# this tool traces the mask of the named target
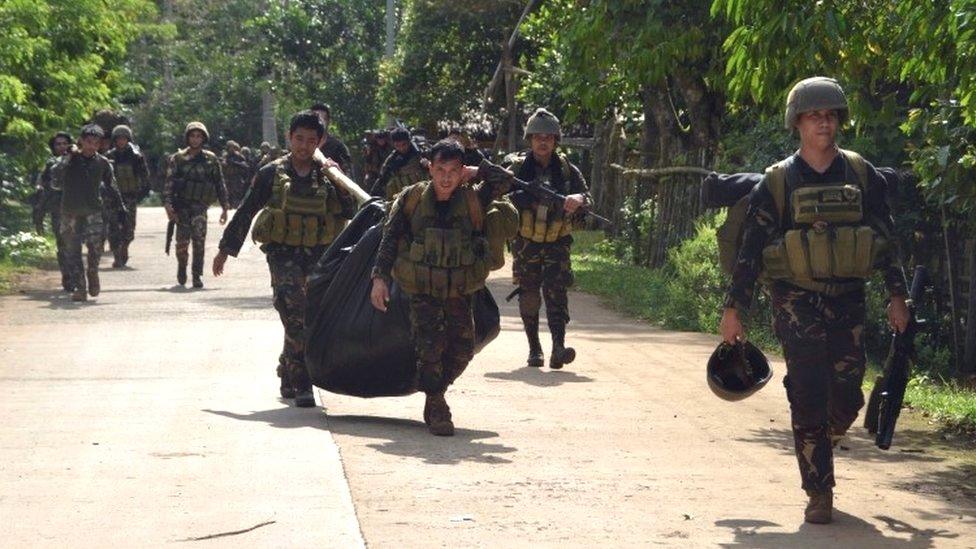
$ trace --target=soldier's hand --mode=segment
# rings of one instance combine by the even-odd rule
[[[887,314],[890,327],[898,333],[904,332],[907,328],[910,318],[910,313],[905,298],[901,296],[891,297],[887,310]]]
[[[224,208],[219,219],[219,224],[222,225],[226,224],[228,217],[228,209]]]
[[[733,307],[728,307],[724,309],[719,328],[721,336],[726,343],[734,345],[737,341],[745,341],[746,335],[744,328],[739,318],[738,310]]]
[[[218,277],[222,275],[224,271],[224,267],[228,256],[227,252],[220,250],[214,258],[212,268],[214,276]]]
[[[477,175],[483,180],[489,182],[502,182],[509,181],[515,176],[512,172],[502,167],[487,160],[483,160],[478,168]]]
[[[389,288],[384,279],[380,277],[376,277],[372,279],[372,287],[370,295],[370,299],[373,306],[378,310],[383,312],[387,312],[387,304],[390,298]]]
[[[578,209],[586,204],[586,197],[582,194],[573,194],[571,195],[567,195],[564,204],[564,211],[568,214],[574,214]]]
[[[176,212],[171,205],[165,205],[164,207],[167,217],[169,221],[174,222],[177,220]]]

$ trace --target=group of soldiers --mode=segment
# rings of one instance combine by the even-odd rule
[[[771,296],[775,333],[783,346],[787,369],[785,384],[790,405],[796,455],[808,502],[804,519],[813,523],[831,522],[834,480],[832,452],[863,406],[865,279],[880,268],[890,297],[888,316],[894,331],[903,331],[909,322],[905,277],[894,243],[883,178],[868,161],[837,146],[837,132],[849,114],[846,97],[837,81],[819,76],[799,82],[788,95],[784,127],[799,137],[799,151],[770,168],[751,193],[749,210],[719,330],[729,345],[745,340],[744,322],[758,280],[763,279]],[[409,295],[409,314],[417,360],[417,387],[426,394],[423,417],[432,435],[451,436],[455,430],[445,393],[465,369],[474,352],[472,295],[484,287],[491,266],[486,254],[486,217],[493,204],[508,203],[515,217],[511,246],[514,282],[528,347],[526,366],[538,368],[546,364],[538,327],[543,302],[552,343],[548,367],[559,370],[577,355],[565,342],[569,314],[567,290],[573,283],[570,253],[575,229],[589,203],[587,184],[579,169],[557,150],[562,133],[558,118],[540,108],[528,120],[523,137],[530,147],[494,165],[457,131],[423,151],[405,128],[371,134],[364,180],[371,193],[389,204],[373,272],[370,299],[375,309],[386,312],[392,282]],[[267,152],[223,235],[212,268],[216,276],[223,274],[228,257],[236,257],[249,233],[267,257],[275,306],[284,328],[284,342],[277,367],[280,395],[303,407],[316,406],[305,358],[306,281],[315,263],[356,212],[356,195],[341,175],[349,166],[348,149],[328,133],[330,110],[320,104],[291,118],[288,152]],[[103,199],[122,212],[116,261],[124,266],[135,223],[136,204],[146,189],[145,163],[131,147],[132,132],[123,126],[112,131],[115,148],[103,157],[97,153],[102,129],[85,125],[77,148],[68,135],[58,134],[50,141],[53,155],[40,178],[60,195],[59,261],[68,268],[64,286],[79,300],[98,293],[97,269],[103,222]],[[204,125],[195,121],[186,127],[184,148],[170,156],[163,196],[167,214],[177,225],[178,282],[185,284],[189,244],[193,243],[192,285],[202,287],[207,208],[215,199],[222,206],[221,224],[231,204],[217,156],[203,148],[209,137]],[[536,182],[564,196],[560,208],[515,187],[518,181]],[[88,270],[82,269],[80,242],[89,244]]]

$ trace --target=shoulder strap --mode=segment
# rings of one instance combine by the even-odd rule
[[[840,149],[841,154],[844,156],[848,167],[854,172],[863,190],[867,190],[869,179],[867,175],[867,164],[864,158],[856,152],[844,149]]]
[[[786,213],[786,162],[782,161],[767,168],[765,172],[766,182],[767,187],[774,201],[780,224],[782,224]]]
[[[569,190],[570,183],[572,180],[572,174],[569,161],[563,154],[558,154],[558,159],[559,159],[564,183]]]
[[[420,184],[415,184],[410,186],[404,199],[403,210],[407,217],[412,217],[419,203],[423,193],[424,185]]]
[[[481,203],[476,191],[470,187],[463,187],[462,189],[472,224],[475,230],[479,232],[483,230],[484,222],[484,214]]]

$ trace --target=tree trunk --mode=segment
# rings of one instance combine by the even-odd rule
[[[967,242],[968,266],[968,290],[967,317],[965,325],[965,350],[958,374],[960,379],[966,379],[976,374],[976,239],[971,239]]]
[[[278,147],[276,124],[276,102],[274,94],[269,87],[262,91],[262,140],[274,147]],[[273,76],[268,79],[272,80]]]

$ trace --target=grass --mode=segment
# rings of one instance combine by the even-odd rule
[[[716,333],[724,289],[724,277],[719,271],[704,264],[717,262],[717,254],[712,259],[704,244],[715,241],[707,226],[703,226],[696,237],[672,251],[668,267],[656,270],[629,264],[617,258],[613,247],[599,231],[574,232],[573,265],[577,288],[597,296],[610,308],[669,329]],[[947,430],[976,437],[976,392],[921,371],[911,381],[906,391],[905,402],[907,406],[934,420]],[[779,355],[780,348],[769,326],[769,307],[764,301],[753,305],[754,318],[749,325],[749,339],[766,352]],[[865,378],[865,390],[869,392],[880,369],[873,361]],[[920,340],[920,364],[930,364],[936,359]]]

